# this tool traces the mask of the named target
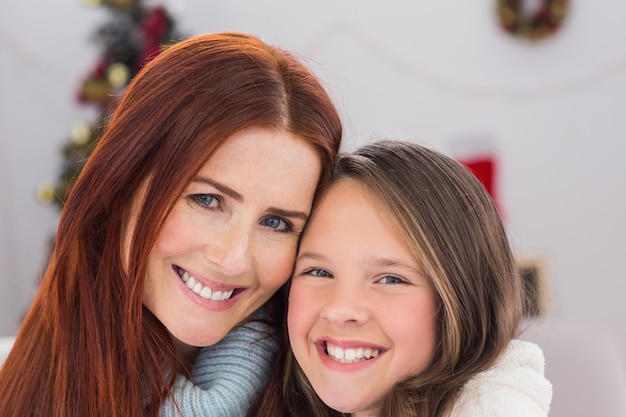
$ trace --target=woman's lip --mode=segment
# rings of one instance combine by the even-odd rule
[[[211,280],[186,268],[177,265],[173,265],[173,269],[179,277],[185,272],[186,272],[195,279],[196,282],[200,282],[204,287],[208,287],[215,291],[221,291],[240,290],[245,288],[240,286],[229,285],[219,282]]]
[[[215,300],[204,297],[197,293],[187,285],[181,277],[178,271],[187,271],[175,265],[172,270],[176,277],[177,286],[181,289],[182,293],[193,302],[208,310],[218,312],[228,310],[239,301],[245,292],[245,288],[221,285],[218,282],[217,286],[223,289],[217,290],[214,291],[226,292],[232,292],[231,297],[224,300]],[[212,288],[209,285],[208,288]]]

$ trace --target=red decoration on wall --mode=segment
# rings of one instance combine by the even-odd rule
[[[487,154],[479,154],[475,156],[459,159],[459,162],[466,166],[480,181],[491,196],[502,216],[503,214],[498,198],[497,191],[497,165],[495,155]]]
[[[490,156],[482,156],[471,160],[463,161],[461,162],[472,171],[485,187],[495,201],[496,200],[495,177],[495,160]]]

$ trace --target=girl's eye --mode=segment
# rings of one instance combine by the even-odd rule
[[[287,233],[293,230],[292,224],[279,217],[273,216],[263,218],[262,223],[263,225],[272,229],[278,232]]]
[[[303,275],[308,275],[316,277],[327,278],[333,278],[333,275],[329,272],[325,270],[316,268],[310,268],[312,269],[308,269],[303,272]]]
[[[210,194],[195,194],[191,196],[192,200],[198,204],[206,208],[213,209],[218,208],[219,200],[217,196]]]
[[[409,283],[404,279],[396,276],[390,275],[388,275],[383,277],[377,282],[384,284],[405,284]]]

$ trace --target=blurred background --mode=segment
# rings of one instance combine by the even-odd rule
[[[501,210],[519,261],[538,290],[538,314],[552,321],[567,322],[578,339],[603,338],[621,358],[626,357],[626,163],[626,28],[623,24],[626,2],[615,0],[464,0],[412,1],[319,0],[315,2],[236,0],[221,2],[198,0],[143,1],[119,0],[103,4],[72,0],[58,2],[30,0],[5,2],[0,15],[0,337],[15,334],[37,288],[58,219],[59,205],[54,201],[60,185],[72,176],[71,151],[82,148],[91,136],[84,129],[101,119],[105,105],[101,97],[122,88],[133,67],[110,74],[105,48],[130,41],[118,36],[159,29],[167,21],[170,38],[219,31],[247,31],[298,53],[323,80],[342,113],[346,129],[344,145],[346,150],[376,139],[393,138],[414,141],[434,147],[473,166],[488,187]],[[150,21],[129,20],[124,8],[138,3],[147,10],[166,12]]]

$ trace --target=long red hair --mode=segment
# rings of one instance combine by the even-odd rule
[[[103,136],[69,195],[60,219],[54,250],[40,289],[20,330],[13,349],[0,372],[0,412],[1,416],[108,417],[155,416],[176,373],[183,371],[182,363],[165,328],[142,304],[143,287],[148,255],[159,233],[162,223],[182,189],[221,143],[236,131],[254,125],[280,128],[302,136],[315,147],[322,162],[321,188],[328,182],[343,130],[337,111],[318,79],[293,55],[246,34],[223,33],[193,37],[172,46],[148,64],[132,82],[111,118]],[[149,184],[134,232],[128,265],[124,265],[121,254],[122,235],[132,199],[141,183],[149,177]]]

